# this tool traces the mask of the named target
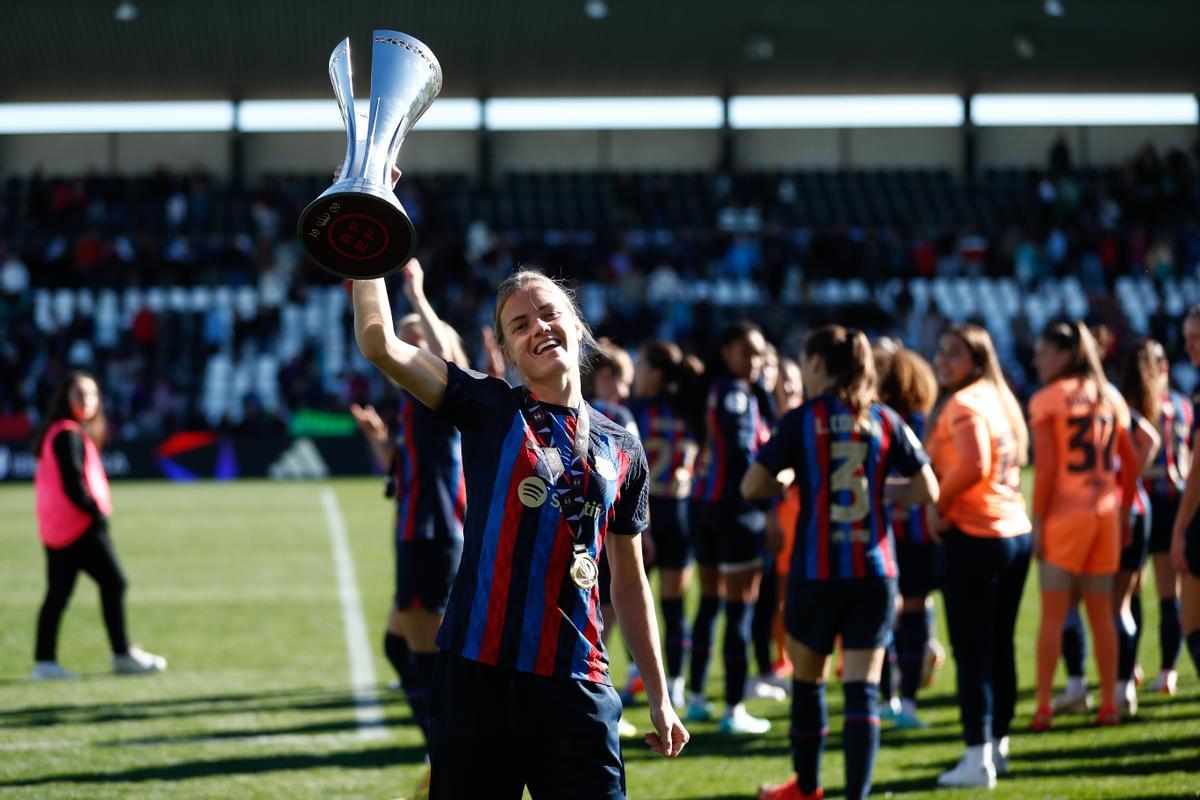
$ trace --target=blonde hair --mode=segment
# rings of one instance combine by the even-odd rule
[[[522,268],[507,278],[498,286],[494,311],[493,326],[495,343],[509,363],[514,363],[507,351],[507,335],[501,320],[501,312],[505,304],[512,294],[535,286],[539,286],[558,293],[579,324],[582,332],[580,353],[581,357],[585,354],[597,350],[602,350],[579,310],[573,292],[557,281],[537,270]]]
[[[1016,440],[1019,464],[1024,465],[1028,462],[1029,444],[1029,432],[1021,407],[1003,374],[991,337],[985,328],[975,324],[967,323],[950,327],[943,335],[955,336],[965,345],[977,370],[975,379],[989,383],[997,393]],[[943,392],[929,420],[926,431],[933,432],[938,415],[952,394],[963,387],[943,387]]]

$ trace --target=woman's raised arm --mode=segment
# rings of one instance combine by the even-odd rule
[[[389,378],[431,410],[440,408],[448,381],[447,362],[433,354],[410,345],[400,340],[395,333],[390,304],[384,278],[353,282],[353,299],[355,326],[355,336],[360,352]]]

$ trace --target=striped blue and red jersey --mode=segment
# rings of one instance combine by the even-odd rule
[[[461,461],[460,437],[458,431],[434,415],[407,392],[401,392],[401,403],[397,413],[393,434],[392,480],[396,505],[395,534],[397,541],[462,539],[466,497],[466,490]]]
[[[705,410],[705,439],[701,470],[697,473],[692,499],[705,502],[743,502],[740,492],[740,481],[761,447],[770,436],[771,410],[764,405],[764,393],[757,391],[746,381],[723,372],[708,389]]]
[[[523,410],[524,389],[450,364],[446,391],[437,416],[461,430],[467,502],[462,559],[436,643],[442,650],[471,660],[528,673],[609,683],[607,655],[603,644],[598,587],[579,589],[568,576],[574,538],[563,512],[553,465],[548,462]],[[648,525],[648,487],[645,455],[636,437],[584,403],[581,413],[590,415],[581,527],[586,550],[597,559],[608,534],[629,535],[641,533]],[[570,465],[577,418],[575,410],[541,404],[551,417],[554,444],[563,465]]]
[[[694,474],[697,445],[689,430],[685,420],[668,398],[660,396],[652,398],[631,398],[627,405],[633,415],[647,457],[651,496],[682,499],[690,494]]]
[[[929,460],[915,434],[892,408],[874,403],[859,420],[841,399],[826,393],[785,414],[770,441],[759,451],[757,459],[773,476],[786,468],[794,469],[801,496],[790,575],[797,580],[830,580],[875,577],[896,578],[898,573],[892,529],[883,494],[888,474],[915,475]]]
[[[1159,428],[1162,443],[1154,460],[1146,472],[1143,482],[1151,498],[1171,500],[1177,499],[1183,490],[1190,467],[1192,434],[1194,409],[1191,401],[1181,393],[1170,389],[1162,398],[1162,408]]]
[[[930,508],[928,504],[906,507],[893,506],[891,511],[893,531],[897,542],[908,542],[914,544],[928,544],[933,542],[929,532]],[[924,412],[917,411],[906,417],[902,417],[919,440],[923,440],[927,416]]]

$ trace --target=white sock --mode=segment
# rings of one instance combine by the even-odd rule
[[[688,705],[703,706],[707,705],[707,699],[704,694],[693,692],[688,692]]]
[[[1132,693],[1133,687],[1133,680],[1120,680],[1116,682],[1114,702],[1119,703],[1124,700]]]
[[[727,706],[725,717],[731,717],[744,716],[748,714],[743,703]]]
[[[901,713],[910,716],[916,716],[917,712],[917,705],[914,699],[906,698],[901,698]]]
[[[992,749],[991,742],[980,745],[967,747],[965,757],[968,766],[972,768],[982,768],[993,762]]]
[[[1002,736],[995,746],[996,755],[1002,758],[1007,758],[1009,754],[1010,741],[1008,736]]]
[[[1087,693],[1087,679],[1083,676],[1069,676],[1067,683],[1067,692],[1071,695],[1081,695]]]

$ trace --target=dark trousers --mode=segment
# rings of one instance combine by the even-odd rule
[[[107,530],[102,526],[93,526],[79,539],[62,549],[45,548],[47,557],[47,589],[38,620],[35,659],[39,661],[56,661],[57,637],[61,618],[81,571],[87,573],[99,586],[103,616],[113,654],[123,654],[129,651],[125,625],[124,595],[127,584]]]
[[[1015,708],[1017,681],[1014,654],[1014,631],[1031,555],[1031,537],[992,538],[974,537],[952,529],[945,536],[945,574],[943,591],[951,642],[956,663],[958,693],[965,741],[969,747],[1008,735]]]
[[[432,695],[432,734],[430,742],[431,800],[459,800],[463,798],[488,798],[492,800],[520,800],[526,786],[534,800],[624,800],[625,776],[616,726],[623,706],[612,686],[567,678],[540,676],[492,666],[441,653],[435,670]]]

